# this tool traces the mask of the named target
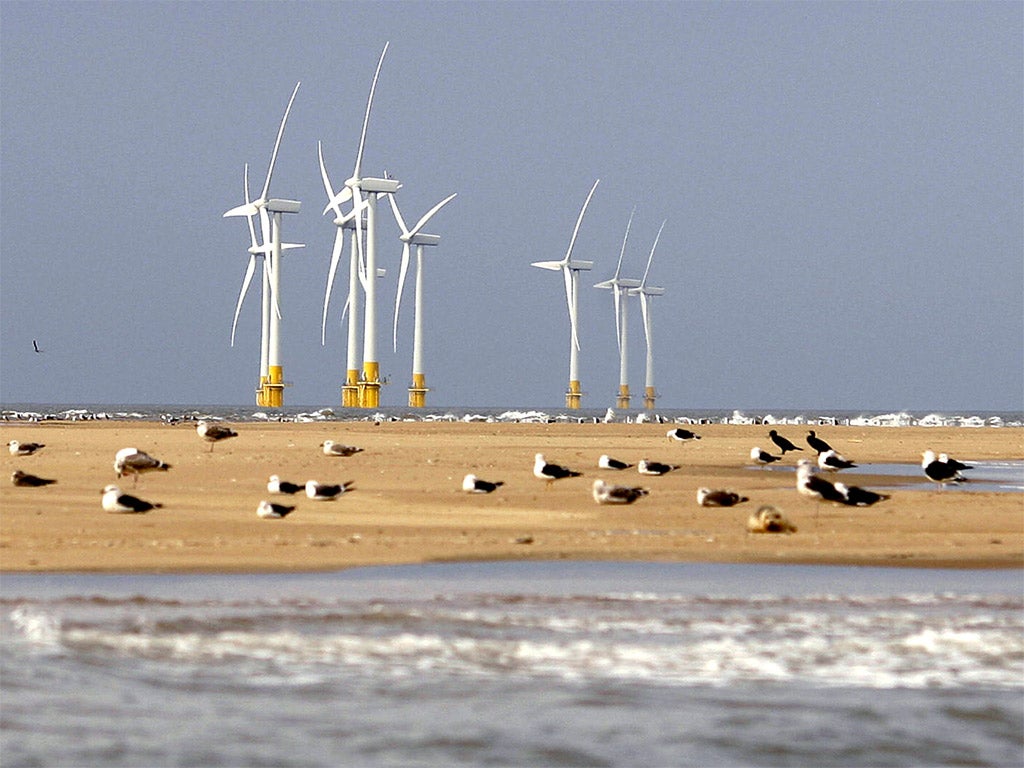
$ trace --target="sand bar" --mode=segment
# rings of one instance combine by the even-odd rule
[[[753,468],[748,457],[752,445],[771,450],[765,425],[700,425],[701,440],[680,445],[665,438],[668,425],[361,422],[231,424],[241,435],[209,449],[189,423],[115,422],[17,423],[0,426],[0,439],[46,443],[36,456],[0,456],[0,572],[218,572],[318,571],[372,565],[491,559],[695,561],[1020,569],[1024,564],[1024,493],[917,489],[924,478],[918,469],[904,478],[865,474],[857,469],[840,472],[843,482],[876,489],[895,485],[891,499],[866,509],[816,503],[795,493],[794,457],[813,453],[789,454],[770,470]],[[1024,459],[1024,430],[1019,428],[873,427],[825,426],[816,432],[856,463],[918,463],[926,447],[967,461]],[[354,480],[356,491],[330,503],[267,494],[265,485],[272,472],[291,482]],[[169,472],[116,480],[112,464],[115,451],[128,445],[142,449],[174,466]],[[112,483],[164,507],[141,515],[109,514],[100,509],[100,489]],[[626,507],[597,506],[590,495],[591,483],[597,478],[650,488],[650,495]],[[597,469],[597,458],[604,452],[633,463],[641,457],[680,464],[681,469],[659,478]],[[793,535],[749,535],[747,517],[762,504],[774,505],[799,527]],[[584,471],[583,477],[559,481],[549,489],[532,475],[533,455],[540,450],[550,460]],[[695,500],[698,486],[734,489],[751,500],[731,509],[701,508]],[[485,497],[460,492],[461,480],[468,471],[506,485]],[[284,520],[259,520],[255,507],[264,498],[298,505]],[[8,479],[15,468],[59,481],[45,488],[15,488]],[[326,458],[318,447],[327,438],[365,449],[348,458]],[[807,427],[781,426],[780,432],[802,446]]]

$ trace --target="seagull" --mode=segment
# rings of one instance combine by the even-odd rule
[[[753,447],[750,452],[750,459],[763,466],[780,460],[780,457],[769,454],[758,447]]]
[[[641,497],[649,494],[649,490],[644,488],[613,485],[597,478],[592,485],[592,495],[597,504],[631,504]]]
[[[279,476],[275,474],[270,476],[267,485],[267,492],[277,494],[287,494],[292,495],[303,489],[302,485],[280,480]]]
[[[116,485],[107,485],[102,492],[102,506],[105,511],[113,513],[143,513],[163,506],[159,503],[152,503],[127,494],[123,494],[120,488]]]
[[[33,455],[40,450],[45,447],[45,444],[36,443],[32,442],[20,443],[16,440],[11,440],[8,444],[10,454],[17,456],[26,456]]]
[[[238,436],[237,432],[227,426],[219,424],[212,424],[202,419],[197,422],[196,430],[199,436],[210,443],[210,452],[212,452],[216,442]]]
[[[669,472],[680,468],[680,465],[668,464],[663,463],[646,459],[641,459],[638,464],[638,473],[646,475],[663,475]]]
[[[634,466],[633,464],[627,463],[605,454],[599,457],[598,463],[598,467],[602,469],[623,470]]]
[[[816,470],[812,462],[808,459],[801,459],[798,463],[797,469],[796,486],[798,492],[813,499],[845,503],[845,496],[837,490],[831,482],[815,474]]]
[[[938,459],[941,462],[958,471],[973,469],[973,465],[968,465],[951,458],[945,453],[940,453]]]
[[[313,500],[319,500],[323,501],[334,500],[346,492],[354,490],[351,486],[354,481],[347,481],[341,484],[322,484],[314,480],[308,480],[305,486],[305,490],[307,497]]]
[[[33,349],[35,353],[43,353],[43,350],[39,348],[38,343],[37,345],[37,340],[33,339]]]
[[[347,457],[364,450],[354,446],[345,445],[329,440],[325,440],[321,445],[324,454],[328,456],[336,456]]]
[[[936,458],[935,453],[930,449],[923,452],[922,467],[925,474],[932,481],[943,485],[948,482],[963,482],[968,479],[961,475],[959,470],[947,462],[943,462]]]
[[[775,429],[769,431],[769,436],[772,442],[781,450],[783,457],[787,451],[802,451],[802,449],[796,446],[786,438],[778,434],[778,433]]]
[[[479,478],[473,474],[467,474],[464,479],[462,485],[462,491],[469,493],[491,493],[504,484],[503,480],[493,482],[484,480]]]
[[[732,491],[724,490],[712,490],[706,487],[702,487],[697,489],[697,501],[700,506],[707,507],[730,507],[749,500],[749,498]]]
[[[796,526],[789,522],[778,509],[770,505],[762,505],[748,520],[748,532],[753,533],[795,533],[797,530]]]
[[[271,503],[263,499],[259,504],[257,510],[257,514],[260,518],[269,519],[280,519],[285,517],[296,508],[294,505],[288,506]]]
[[[880,501],[886,500],[891,497],[886,494],[882,494],[866,489],[855,486],[847,486],[842,483],[838,482],[833,485],[837,491],[843,495],[843,503],[849,506],[870,506]]]
[[[20,470],[16,470],[12,473],[11,480],[13,485],[17,487],[40,487],[56,483],[57,481],[53,479],[47,479],[26,473]]]
[[[150,471],[167,471],[172,466],[147,454],[133,447],[128,447],[120,450],[116,453],[113,465],[118,478],[130,473],[135,476],[134,480],[136,484],[139,475]]]
[[[701,437],[692,431],[680,428],[675,428],[667,432],[667,437],[671,440],[675,440],[680,442],[684,442],[701,439]]]
[[[581,476],[582,472],[571,470],[566,467],[555,464],[548,463],[542,453],[536,453],[533,473],[535,477],[547,481],[547,487],[550,488],[552,483],[556,480]]]
[[[832,447],[825,441],[821,438],[817,437],[814,430],[810,430],[806,440],[809,446],[819,454],[832,450]]]
[[[834,449],[830,449],[818,454],[817,461],[819,468],[828,471],[839,471],[837,470],[852,468],[858,466],[853,462],[847,460],[839,454]]]

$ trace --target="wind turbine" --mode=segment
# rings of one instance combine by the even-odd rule
[[[276,311],[264,313],[264,332],[260,350],[265,346],[267,363],[265,374],[261,363],[261,383],[257,398],[257,405],[280,408],[283,404],[283,367],[281,361],[280,305],[279,300],[281,256],[283,245],[281,241],[281,227],[282,213],[299,213],[300,203],[293,200],[273,199],[269,197],[270,184],[285,126],[300,83],[296,83],[280,124],[262,192],[258,199],[227,211],[223,217],[244,216],[250,219],[258,213],[260,219],[263,249],[270,247],[265,255],[264,292],[264,305],[272,297]],[[254,230],[250,233],[253,247],[257,247]],[[244,281],[240,304],[248,285]],[[246,175],[246,198],[248,198],[248,184]],[[247,268],[247,276],[252,277]]]
[[[591,188],[578,217],[565,257],[560,261],[549,261],[533,262],[531,266],[563,273],[571,330],[570,351],[569,387],[566,393],[566,408],[579,409],[582,395],[579,378],[578,363],[579,342],[577,329],[578,323],[578,278],[581,271],[593,269],[593,261],[572,260],[572,251],[586,210],[599,183],[599,178]]]
[[[595,284],[594,288],[609,289],[613,291],[617,340],[617,344],[620,358],[620,375],[619,392],[616,407],[626,409],[630,408],[630,394],[628,382],[627,323],[628,314],[627,309],[628,289],[638,287],[642,284],[637,279],[620,278],[621,265],[635,210],[634,206],[628,221],[616,269],[612,278]]]
[[[416,224],[410,231],[406,225],[392,194],[388,196],[393,213],[401,231],[400,239],[404,244],[397,291],[394,317],[393,338],[394,351],[397,351],[397,332],[401,300],[410,257],[411,246],[416,245],[416,271],[414,309],[414,326],[412,384],[409,390],[409,407],[424,407],[427,390],[423,365],[422,339],[423,335],[423,246],[438,246],[440,239],[439,235],[422,233],[422,229],[430,219],[448,203],[456,197],[458,193],[453,193],[430,209]]]
[[[654,385],[652,343],[652,328],[649,304],[649,297],[663,295],[665,291],[662,287],[647,286],[647,280],[654,253],[667,220],[662,223],[654,242],[640,286],[629,290],[629,295],[639,295],[644,326],[646,345],[646,369],[644,407],[649,410],[654,408],[656,396]]]
[[[365,275],[370,276],[377,275],[376,258],[376,206],[378,195],[396,193],[401,187],[399,180],[386,178],[361,177],[361,168],[367,130],[374,93],[381,68],[389,43],[386,43],[379,58],[370,89],[353,174],[345,183],[345,188],[332,198],[329,205],[333,206],[352,199],[356,209],[365,209],[366,238],[365,255]],[[360,406],[367,408],[379,407],[380,382],[376,343],[376,279],[368,279],[364,282],[365,302],[363,352],[363,374],[358,383]],[[357,249],[362,250],[362,216],[355,216]],[[352,383],[347,379],[346,387]],[[370,193],[364,198],[363,193]]]

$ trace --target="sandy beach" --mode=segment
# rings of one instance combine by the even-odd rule
[[[544,559],[749,562],[972,568],[1020,568],[1024,563],[1024,495],[1017,493],[920,488],[921,470],[897,478],[845,470],[838,477],[848,485],[876,488],[892,486],[890,499],[865,509],[818,503],[795,492],[794,458],[815,456],[804,443],[807,427],[782,425],[778,431],[805,448],[764,470],[748,460],[752,446],[773,450],[766,426],[700,425],[701,440],[678,444],[666,438],[667,425],[362,422],[231,424],[240,435],[209,448],[190,423],[123,422],[7,423],[0,428],[1,441],[41,442],[47,446],[34,456],[16,457],[3,450],[0,492],[0,570],[5,572],[90,571],[129,572],[316,571],[371,565],[490,559]],[[1024,459],[1024,433],[1017,428],[865,427],[824,426],[816,432],[856,463],[918,463],[925,448],[973,461]],[[271,473],[296,483],[354,481],[355,491],[329,503],[266,493]],[[116,450],[133,445],[172,465],[170,471],[116,479],[112,464]],[[127,492],[164,506],[145,514],[110,514],[100,507],[101,488],[116,481]],[[596,505],[590,491],[596,478],[650,489],[650,495],[629,506]],[[635,464],[641,457],[682,465],[660,478],[598,469],[597,459],[603,452]],[[749,534],[747,517],[764,503],[774,505],[799,528],[795,534]],[[751,500],[732,508],[703,508],[696,503],[696,489],[702,486],[735,490]],[[548,486],[531,473],[535,453],[584,473]],[[298,506],[285,520],[259,520],[255,509],[262,498]],[[468,472],[505,484],[490,495],[464,494],[459,488]],[[9,476],[16,469],[59,481],[44,488],[13,487]],[[348,458],[325,457],[319,446],[326,438],[365,449]]]

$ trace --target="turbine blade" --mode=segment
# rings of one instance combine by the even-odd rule
[[[341,189],[336,195],[330,195],[328,203],[323,210],[322,215],[326,213],[333,208],[336,212],[338,219],[343,217],[340,211],[340,205],[348,201],[352,198],[352,190],[346,186]]]
[[[621,289],[616,281],[613,287],[613,293],[615,314],[616,336],[618,350],[621,357],[622,345],[621,314],[622,301],[621,303]]]
[[[410,233],[413,236],[419,233],[423,227],[429,220],[434,215],[449,202],[457,196],[457,193],[453,193],[430,209],[417,223]]]
[[[227,218],[227,217],[252,216],[256,214],[257,208],[254,204],[248,203],[243,205],[233,208],[224,213],[222,217]]]
[[[323,309],[322,318],[322,331],[321,344],[325,347],[326,320],[328,313],[329,303],[336,272],[343,248],[345,233],[343,228],[337,228],[335,241],[334,245],[327,279]]]
[[[619,258],[613,279],[618,279],[620,274],[620,270],[631,225],[635,212],[635,205],[634,205],[627,223]]]
[[[236,328],[242,304],[255,271],[255,255],[250,255],[236,307],[233,320],[231,335],[231,345],[233,348],[234,343]]]
[[[277,156],[288,116],[294,100],[300,85],[300,81],[296,85],[290,98],[280,125],[276,139],[267,175],[260,199],[263,203],[268,199],[269,187]]]
[[[354,201],[354,210],[361,211],[355,217],[357,239],[356,237],[357,249],[361,269],[365,274],[365,257],[363,244],[362,227],[362,217],[361,213],[363,206],[363,202],[360,191],[358,187],[351,188]]]
[[[560,261],[542,261],[540,262],[534,262],[530,264],[532,266],[552,271],[561,271],[565,265]]]
[[[642,314],[644,326],[645,338],[648,351],[651,349],[651,331],[650,314],[648,304],[648,297],[646,293],[641,293],[640,296]]]
[[[660,227],[652,247],[644,274],[641,283],[641,287],[645,287],[646,285],[647,278],[655,250],[667,220],[665,220]]]
[[[325,214],[329,209],[333,208],[337,218],[342,218],[342,213],[340,207],[340,200],[337,200],[325,166],[322,149],[322,142],[318,140],[318,156],[321,175],[322,179],[328,199],[328,204],[324,211]],[[344,189],[349,191],[349,195],[351,193],[346,186]]]
[[[373,98],[377,82],[384,58],[390,42],[386,42],[378,61],[374,76],[372,81],[362,126],[361,134],[353,176],[357,181],[360,177],[361,167],[365,141]]]
[[[596,180],[589,193],[579,214],[567,252],[564,261],[565,265],[569,263],[573,249],[585,212],[596,189],[600,180]]]
[[[274,262],[272,251],[271,236],[271,227],[268,213],[265,208],[260,207],[259,211],[262,234],[264,246],[266,250],[265,263],[265,268],[270,276],[271,288],[271,295],[274,307],[275,313],[278,319],[282,317],[277,296],[277,292],[273,290],[274,274],[277,266]]]
[[[243,175],[244,181],[244,197],[246,201],[246,205],[250,205],[251,201],[248,172],[248,164],[246,163],[244,167],[244,171]],[[252,215],[246,217],[250,236],[251,247],[256,248],[259,244],[256,237],[255,229]]]
[[[393,350],[397,353],[397,330],[399,318],[401,300],[410,257],[410,244],[406,241],[404,244],[402,258],[400,268],[395,307],[393,329]]]
[[[577,350],[580,348],[577,331],[576,317],[573,309],[574,305],[573,297],[574,291],[573,281],[571,271],[568,267],[563,267],[563,271],[570,322],[572,342]]]
[[[412,233],[408,229],[398,207],[393,194],[387,194],[390,205],[397,223],[398,223],[403,237],[407,238],[411,237]]]

